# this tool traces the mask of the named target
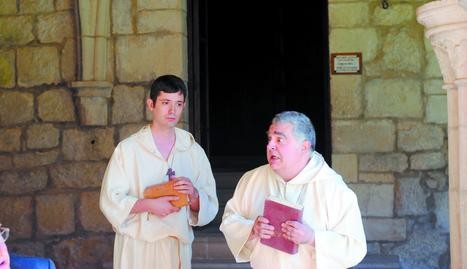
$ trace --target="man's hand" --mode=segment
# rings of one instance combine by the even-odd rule
[[[147,212],[155,215],[162,218],[172,213],[177,212],[181,209],[180,208],[173,206],[170,201],[177,200],[180,198],[177,196],[164,196],[159,198],[151,199],[139,199],[132,208],[131,213],[140,213]]]
[[[287,239],[294,242],[296,244],[309,244],[314,246],[315,236],[314,232],[308,225],[295,221],[287,221],[282,224],[282,228],[283,236]]]
[[[259,215],[256,219],[251,232],[250,235],[249,239],[257,238],[262,239],[262,238],[267,239],[271,238],[274,234],[274,226],[270,225],[268,219],[264,217],[260,216]]]
[[[173,185],[175,190],[176,190],[181,193],[186,194],[188,195],[189,201],[189,205],[191,210],[197,212],[199,211],[199,194],[198,190],[194,186],[189,178],[183,177],[177,177],[177,182]]]

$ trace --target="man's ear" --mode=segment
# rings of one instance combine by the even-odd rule
[[[304,142],[303,140],[302,146],[302,150],[306,151],[310,151],[310,149],[312,145],[310,141],[306,140]]]
[[[155,103],[152,99],[148,98],[146,101],[146,104],[148,108],[152,111],[154,109]]]

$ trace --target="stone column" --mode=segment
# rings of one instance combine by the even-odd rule
[[[107,125],[108,121],[108,107],[111,95],[112,85],[108,69],[109,63],[109,58],[108,54],[110,41],[110,0],[77,0],[78,2],[80,32],[79,41],[81,45],[81,62],[82,69],[79,75],[80,80],[72,83],[72,87],[76,89],[79,109],[80,121],[82,125]]]
[[[449,173],[449,199],[451,268],[467,269],[467,230],[467,213],[466,209],[467,203],[467,13],[464,7],[466,0],[444,0],[427,3],[417,9],[417,21],[425,26],[425,35],[430,40],[440,65],[444,83],[443,88],[447,91],[448,107]]]

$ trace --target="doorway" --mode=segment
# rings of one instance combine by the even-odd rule
[[[190,70],[189,85],[191,97],[190,102],[190,119],[192,131],[207,153],[214,171],[245,171],[266,163],[265,150],[267,139],[266,132],[271,119],[276,113],[286,110],[296,110],[304,113],[313,121],[317,135],[317,149],[330,164],[331,147],[329,109],[329,90],[327,1],[308,1],[303,5],[280,3],[274,4],[264,1],[249,1],[242,5],[234,1],[217,1],[199,0],[189,1],[189,38]]]

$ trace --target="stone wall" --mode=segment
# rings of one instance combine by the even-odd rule
[[[415,9],[427,1],[389,1],[389,9],[383,9],[379,1],[360,1],[330,0],[329,4],[330,52],[362,52],[363,70],[362,75],[331,75],[331,86],[333,167],[343,174],[350,186],[357,193],[369,244],[369,253],[396,254],[400,256],[403,268],[449,268],[449,233],[447,147],[447,105],[446,94],[442,87],[443,82],[436,58],[429,41],[424,38],[424,28],[416,22]]]
[[[145,108],[144,103],[151,80],[160,74],[173,73],[187,79],[187,53],[186,2],[182,0],[166,1],[144,0],[110,0],[111,28],[109,71],[109,84],[113,85],[110,96],[99,96],[86,89],[79,91],[70,85],[80,79],[77,51],[80,40],[77,36],[76,0],[1,0],[0,5],[0,222],[11,229],[11,237],[7,243],[12,253],[50,257],[56,262],[57,268],[111,268],[113,244],[112,228],[100,212],[98,202],[101,181],[108,160],[118,142],[150,121],[150,115]],[[179,127],[186,128],[188,124],[184,120]]]

